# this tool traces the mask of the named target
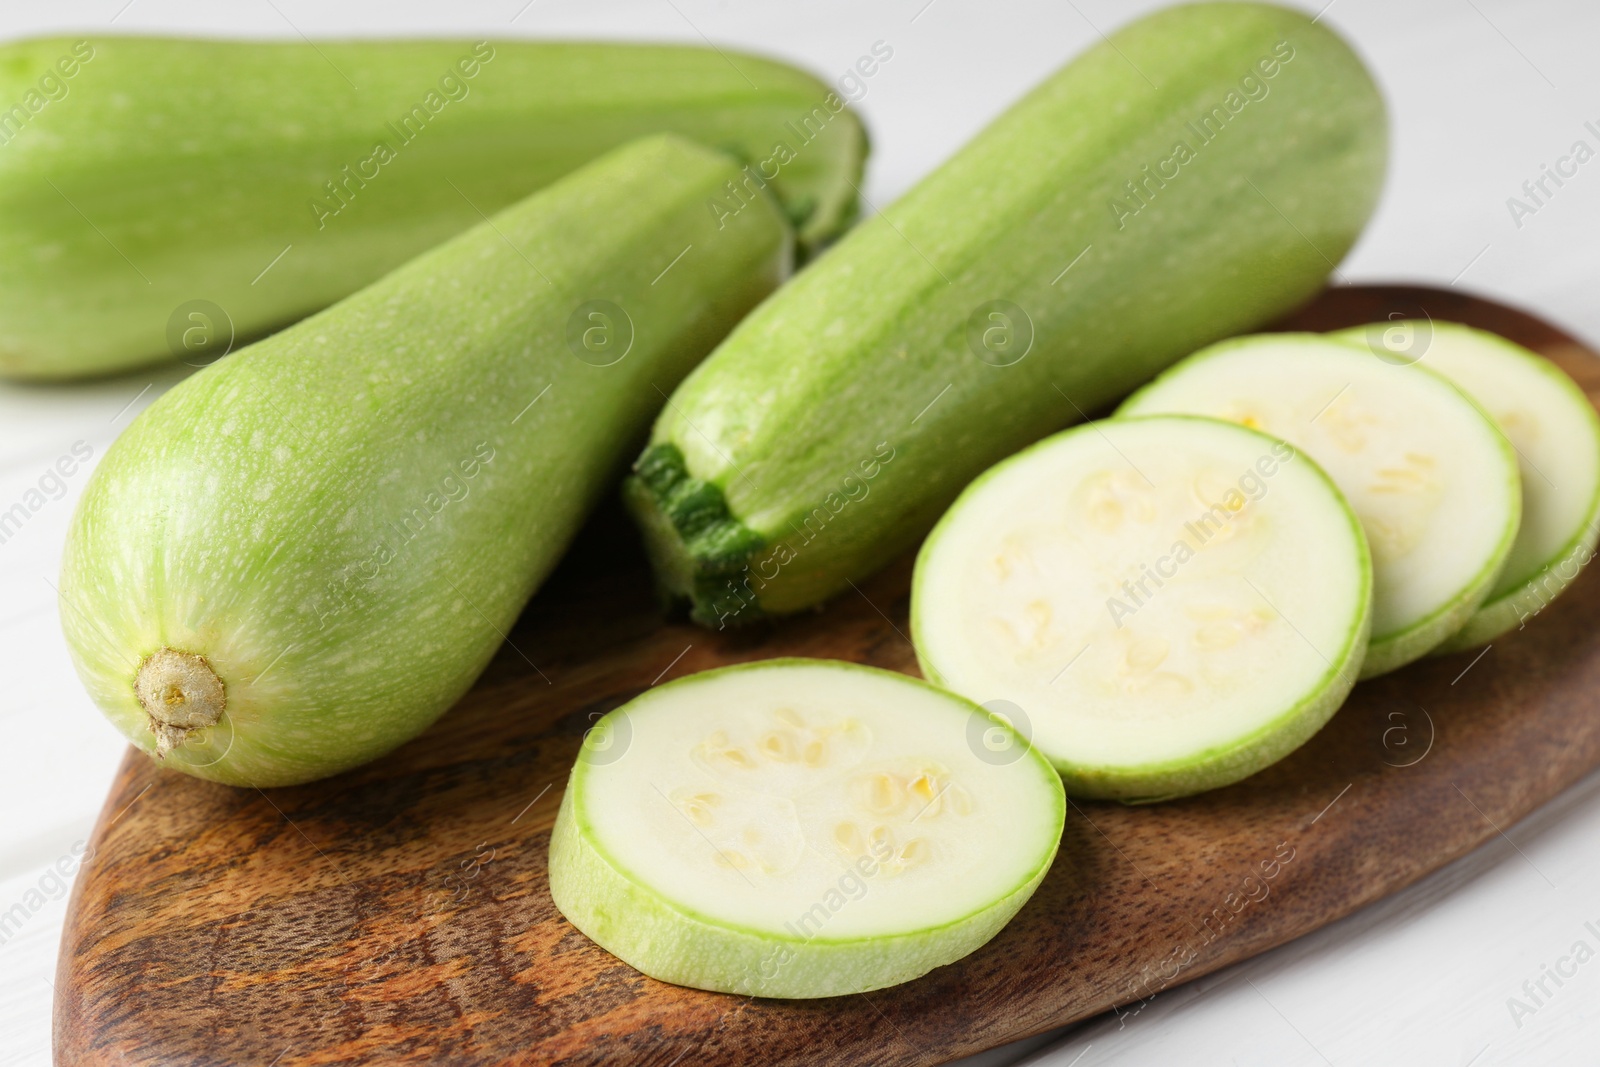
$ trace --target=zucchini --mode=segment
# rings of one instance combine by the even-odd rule
[[[423,730],[469,687],[644,432],[663,396],[786,273],[792,234],[775,205],[759,200],[720,230],[703,203],[740,170],[728,156],[664,135],[617,149],[331,308],[190,377],[147,409],[114,443],[92,476],[70,526],[61,575],[62,621],[77,670],[93,699],[130,741],[181,771],[235,785],[268,786],[308,781],[367,761]]]
[[[721,49],[616,44],[461,41],[261,42],[128,37],[30,40],[0,45],[0,100],[27,102],[0,114],[0,376],[57,379],[108,372],[176,356],[201,366],[238,338],[246,341],[326,306],[612,148],[648,133],[672,132],[727,151],[748,164],[702,198],[701,210],[726,226],[771,188],[809,246],[828,239],[851,221],[866,142],[857,118],[825,83],[784,64]],[[39,96],[40,81],[61,88],[59,100]]]
[[[1554,363],[1497,335],[1454,323],[1399,320],[1354,328],[1331,335],[1389,357],[1413,361],[1450,379],[1490,414],[1517,452],[1522,491],[1522,520],[1503,571],[1481,606],[1459,631],[1434,650],[1441,653],[1474,648],[1526,623],[1558,596],[1592,557],[1600,534],[1600,417],[1584,392]]]
[[[759,309],[680,387],[661,417],[626,489],[665,591],[691,602],[693,618],[719,628],[815,605],[912,546],[966,483],[998,459],[1116,399],[1164,366],[1210,341],[1260,325],[1310,297],[1356,237],[1375,203],[1385,164],[1385,117],[1379,93],[1357,57],[1330,31],[1298,13],[1257,3],[1178,6],[1138,21],[1058,71],[881,216],[862,223]]]
[[[1289,441],[1326,469],[1359,516],[1374,559],[1374,615],[1361,677],[1380,675],[1423,656],[1463,626],[1494,587],[1516,537],[1521,513],[1521,489],[1515,452],[1487,414],[1454,385],[1429,370],[1390,362],[1319,334],[1270,334],[1229,340],[1194,354],[1133,395],[1118,410],[1118,415],[1188,413],[1229,419]]]
[[[855,993],[904,982],[971,953],[993,937],[1027,901],[1052,865],[1066,815],[1062,785],[1047,763],[1001,721],[961,698],[904,675],[836,661],[779,659],[703,672],[650,690],[604,717],[586,737],[562,801],[550,843],[549,886],[558,909],[584,934],[646,975],[681,985],[747,995],[806,999]]]
[[[1345,499],[1322,470],[1282,440],[1209,418],[1164,416],[1093,423],[1057,434],[1000,463],[969,486],[928,537],[917,559],[911,613],[913,637],[925,677],[969,697],[1021,709],[1034,743],[1060,771],[1069,794],[1134,802],[1160,800],[1219,787],[1253,774],[1303,744],[1334,714],[1356,681],[1372,617],[1372,565],[1361,529]]]

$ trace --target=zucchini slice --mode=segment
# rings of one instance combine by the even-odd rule
[[[925,675],[973,699],[1012,704],[1014,722],[1054,762],[1071,794],[1148,802],[1219,787],[1252,774],[1298,747],[1328,720],[1356,681],[1372,613],[1372,565],[1356,517],[1325,473],[1285,442],[1215,419],[1169,416],[1092,423],[1058,434],[1001,463],[970,485],[936,527],[917,559],[912,602],[913,637]]]
[[[1359,516],[1374,559],[1375,617],[1361,677],[1381,675],[1423,656],[1461,628],[1490,593],[1509,555],[1521,515],[1521,489],[1514,450],[1487,414],[1447,380],[1427,370],[1377,358],[1320,334],[1274,334],[1235,339],[1214,345],[1176,365],[1123,403],[1119,416],[1181,412],[1215,416],[1256,428],[1293,443],[1326,469]]]
[[[550,887],[555,904],[574,925],[607,950],[653,978],[697,988],[770,997],[809,998],[861,992],[903,982],[969,954],[993,937],[1032,895],[1056,854],[1066,810],[1062,787],[1047,762],[998,719],[955,695],[900,674],[841,662],[782,658],[704,672],[647,691],[604,717],[586,737],[560,808],[550,847]]]
[[[1584,392],[1554,363],[1495,334],[1452,323],[1402,320],[1343,330],[1330,336],[1364,345],[1390,358],[1411,359],[1451,380],[1489,413],[1517,451],[1522,485],[1522,521],[1506,564],[1488,597],[1462,629],[1434,650],[1441,653],[1473,648],[1523,624],[1549,604],[1593,557],[1600,530],[1600,418]]]

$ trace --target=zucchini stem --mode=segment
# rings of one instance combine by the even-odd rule
[[[649,446],[640,457],[624,487],[624,501],[644,531],[647,550],[659,582],[669,600],[689,600],[692,619],[720,630],[731,621],[738,625],[759,618],[762,613],[752,594],[741,595],[741,578],[747,576],[750,559],[767,545],[764,539],[732,514],[723,492],[716,484],[696,478],[688,471],[683,452],[674,444],[663,442]]]

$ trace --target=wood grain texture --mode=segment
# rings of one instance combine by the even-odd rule
[[[660,618],[633,535],[615,513],[597,518],[471,694],[427,734],[371,766],[321,783],[268,791],[233,789],[166,772],[131,750],[110,792],[71,902],[56,984],[55,1053],[58,1064],[294,1065],[363,1063],[934,1064],[1130,1003],[1307,933],[1409,883],[1492,838],[1600,762],[1600,581],[1588,574],[1525,629],[1496,641],[1490,651],[1429,660],[1361,686],[1320,735],[1280,764],[1225,790],[1153,808],[1074,802],[1060,855],[1038,894],[994,941],[967,959],[895,989],[819,1002],[764,1001],[682,989],[647,979],[591,943],[557,914],[546,888],[546,848],[564,781],[587,725],[664,677],[779,654],[845,658],[915,673],[907,631],[909,559],[821,611],[754,632],[719,634]],[[1484,326],[1552,356],[1594,397],[1600,390],[1600,360],[1564,334],[1523,314],[1456,293],[1398,287],[1334,288],[1286,325],[1317,330],[1376,320],[1395,310]]]

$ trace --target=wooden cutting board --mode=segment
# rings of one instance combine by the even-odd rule
[[[909,984],[871,994],[813,1002],[764,1001],[676,988],[642,976],[591,943],[556,912],[545,884],[548,836],[582,732],[595,718],[660,680],[727,663],[780,655],[837,657],[914,672],[906,624],[909,559],[819,612],[752,633],[718,634],[660,617],[632,531],[612,513],[594,521],[474,690],[427,734],[373,765],[321,783],[266,792],[228,788],[165,772],[131,750],[112,787],[74,891],[58,969],[54,1048],[58,1064],[267,1065],[381,1063],[934,1064],[1128,1004],[1305,934],[1404,886],[1479,845],[1509,849],[1502,832],[1600,762],[1600,578],[1590,574],[1522,631],[1497,640],[1489,651],[1431,660],[1359,687],[1328,728],[1281,764],[1226,790],[1154,807],[1074,803],[1054,870],[1012,924],[978,953]],[[1292,320],[1292,327],[1323,329],[1381,319],[1393,311],[1472,323],[1509,336],[1556,359],[1594,396],[1600,392],[1600,360],[1562,333],[1523,314],[1454,292],[1399,288],[1338,288]]]

